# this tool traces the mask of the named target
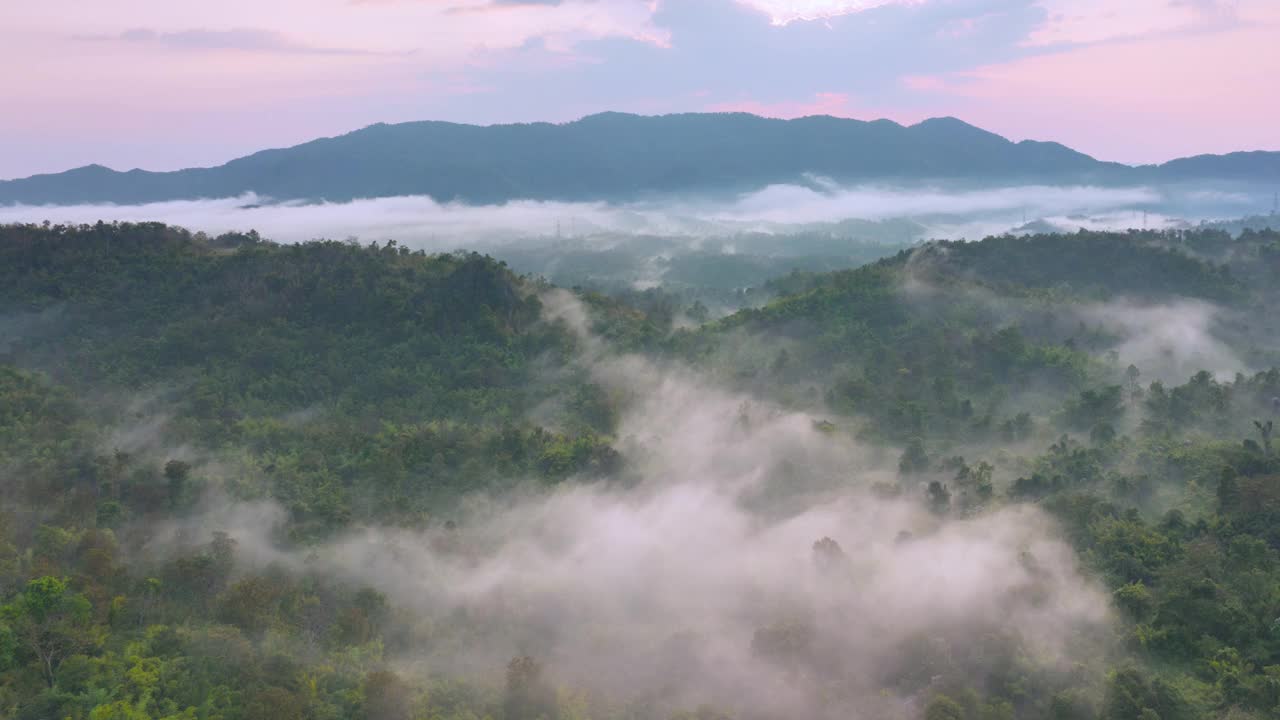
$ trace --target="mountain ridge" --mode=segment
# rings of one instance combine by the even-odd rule
[[[786,120],[741,113],[687,113],[651,116],[606,111],[566,123],[533,122],[481,126],[432,120],[374,124],[336,136],[317,138],[291,147],[260,150],[216,166],[165,171],[115,170],[96,163],[61,172],[0,181],[0,204],[136,203],[238,196],[251,193],[281,201],[335,201],[402,195],[426,195],[443,202],[490,203],[520,199],[579,201],[617,200],[664,194],[747,191],[816,174],[841,182],[892,181],[1033,182],[1048,184],[1197,181],[1203,179],[1280,182],[1280,152],[1255,151],[1181,158],[1159,165],[1132,166],[1099,160],[1054,141],[1013,141],[948,115],[905,126],[889,120],[866,121],[817,115]]]

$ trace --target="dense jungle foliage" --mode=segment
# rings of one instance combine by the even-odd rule
[[[755,717],[712,707],[671,707],[660,698],[622,702],[563,685],[535,654],[519,654],[489,673],[452,674],[402,661],[428,643],[451,649],[485,619],[480,611],[427,627],[378,588],[334,579],[310,565],[251,558],[231,528],[198,538],[182,529],[214,505],[277,502],[284,515],[270,518],[275,547],[303,554],[360,527],[450,528],[474,496],[541,492],[562,483],[635,483],[618,429],[626,401],[573,362],[588,342],[555,312],[553,287],[479,254],[428,255],[397,246],[328,242],[279,246],[250,233],[208,237],[160,224],[100,224],[89,226],[7,226],[0,235],[0,717],[28,720],[526,719]],[[1280,232],[1203,230],[996,237],[973,243],[932,243],[856,269],[778,278],[769,304],[689,327],[678,298],[578,291],[596,337],[609,349],[688,367],[725,386],[809,415],[838,442],[865,443],[893,453],[896,479],[875,492],[916,500],[940,518],[970,518],[1010,505],[1035,504],[1056,519],[1088,576],[1106,588],[1116,617],[1106,652],[1048,678],[1015,652],[977,679],[960,668],[1001,645],[922,644],[892,690],[917,699],[902,716],[947,719],[1167,720],[1280,717],[1280,456],[1273,430],[1280,413],[1280,355],[1275,308],[1280,295]],[[766,627],[752,645],[801,667],[808,640]]]

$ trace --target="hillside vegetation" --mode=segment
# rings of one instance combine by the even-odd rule
[[[570,293],[475,254],[427,255],[390,244],[274,244],[251,233],[208,237],[160,224],[0,227],[0,718],[102,720],[726,718],[819,717],[1104,720],[1267,718],[1280,712],[1280,351],[1275,324],[1280,233],[1208,230],[997,237],[973,243],[932,243],[853,270],[778,278],[767,305],[689,327],[675,321],[682,311],[586,291]],[[776,547],[792,547],[791,528],[867,508],[862,528],[833,522],[797,547],[810,586],[771,599]],[[687,561],[690,584],[744,572],[739,597],[692,597],[679,586],[657,592],[667,568]],[[875,607],[889,572],[906,590],[897,607]],[[651,540],[644,527],[675,518],[670,537]],[[915,579],[908,561],[957,571]],[[862,619],[847,608],[862,606],[876,627],[842,635]],[[600,531],[583,544],[565,517]],[[618,618],[657,618],[664,622],[621,629]],[[635,566],[619,553],[639,536]]]

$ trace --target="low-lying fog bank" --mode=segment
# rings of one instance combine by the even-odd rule
[[[692,239],[751,233],[778,234],[817,230],[867,239],[866,229],[841,228],[841,221],[914,220],[875,240],[905,242],[927,239],[976,239],[988,234],[1017,231],[1172,227],[1184,222],[1263,211],[1270,198],[1260,190],[1235,188],[1219,190],[1166,187],[1022,186],[974,189],[935,187],[839,186],[816,177],[811,185],[778,185],[731,199],[712,200],[666,199],[623,204],[520,201],[488,206],[442,203],[419,196],[379,198],[342,203],[278,203],[256,196],[134,205],[0,206],[0,223],[33,222],[159,221],[213,234],[254,228],[266,237],[283,242],[354,237],[366,241],[394,239],[409,247],[434,251],[463,248],[484,250],[518,241],[626,235],[656,235]]]

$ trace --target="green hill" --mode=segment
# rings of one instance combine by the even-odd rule
[[[629,305],[642,294],[564,293],[479,254],[426,255],[395,246],[318,242],[283,247],[246,233],[212,238],[157,224],[0,227],[0,717],[153,720],[355,718],[384,720],[765,719],[752,686],[711,687],[710,679],[763,678],[769,699],[818,717],[1135,719],[1268,718],[1277,706],[1280,598],[1280,461],[1272,432],[1280,403],[1280,369],[1268,368],[1280,238],[1275,232],[1080,233],[930,244],[854,270],[780,277],[763,306],[683,329],[671,309]],[[732,592],[693,595],[734,568],[747,579]],[[1094,623],[1062,624],[1097,598]],[[775,596],[780,567],[805,580]],[[745,492],[717,482],[760,475]],[[709,669],[689,659],[734,658]]]

